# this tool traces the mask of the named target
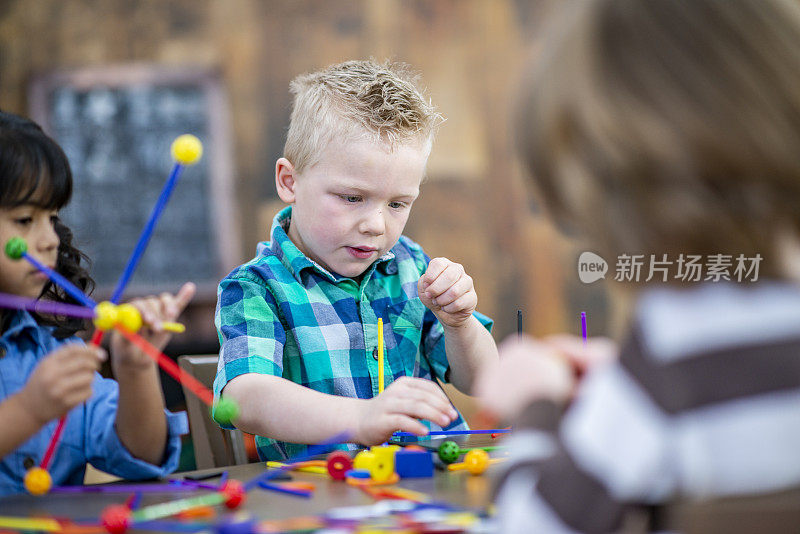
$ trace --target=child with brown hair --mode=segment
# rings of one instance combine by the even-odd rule
[[[615,531],[622,527],[626,513],[638,505],[659,505],[673,500],[767,493],[800,484],[800,297],[797,264],[800,185],[800,5],[790,0],[582,0],[564,2],[525,83],[519,111],[519,146],[540,197],[555,220],[582,230],[591,248],[607,259],[628,255],[675,262],[669,283],[637,283],[635,310],[618,358],[590,368],[577,385],[567,360],[592,354],[579,343],[513,342],[501,348],[500,365],[486,370],[478,387],[489,410],[516,421],[512,459],[500,483],[497,501],[501,532]],[[730,269],[723,276],[709,275],[694,284],[679,275],[680,261],[690,256],[727,259]],[[747,279],[732,275],[737,262],[750,259]],[[578,389],[563,417],[560,410]]]

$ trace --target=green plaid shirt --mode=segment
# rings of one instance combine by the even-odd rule
[[[430,259],[417,244],[405,237],[367,269],[360,282],[331,273],[306,257],[285,234],[292,214],[289,206],[276,215],[271,232],[272,241],[259,243],[256,258],[231,272],[219,285],[215,321],[221,345],[219,365],[214,385],[215,399],[231,379],[246,373],[262,373],[281,377],[323,393],[368,399],[378,395],[377,319],[383,317],[385,353],[385,386],[402,376],[449,379],[449,366],[445,352],[443,329],[433,313],[424,306],[417,296],[417,283]],[[278,460],[303,453],[308,447],[257,436],[256,441],[261,459]],[[466,429],[466,423],[460,415],[447,429]],[[490,330],[492,320],[476,312],[475,317]],[[428,421],[424,421],[433,431],[441,428]]]

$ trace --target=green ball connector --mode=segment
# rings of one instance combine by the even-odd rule
[[[225,398],[221,398],[215,405],[213,411],[214,415],[214,419],[220,423],[226,425],[231,424],[231,421],[239,415],[239,409],[237,404],[232,400]]]
[[[439,457],[445,464],[449,464],[453,463],[457,461],[461,452],[459,445],[453,441],[445,441],[439,446],[438,453]]]
[[[504,446],[492,446],[482,447],[462,448],[454,441],[449,441],[449,440],[442,443],[438,449],[438,455],[441,461],[446,464],[451,464],[457,461],[460,455],[470,451],[478,449],[478,450],[491,451],[504,448]]]
[[[16,260],[20,260],[27,251],[27,243],[23,238],[19,237],[14,237],[7,242],[5,246],[5,252],[8,257],[12,259]]]

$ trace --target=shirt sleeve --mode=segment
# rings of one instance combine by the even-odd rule
[[[423,318],[421,349],[423,354],[432,367],[432,374],[441,381],[449,383],[450,372],[450,365],[447,358],[445,347],[445,340],[443,327],[433,312],[427,307]],[[494,320],[476,311],[472,314],[490,333]],[[423,252],[422,256],[425,262],[421,266],[420,275],[424,273],[431,258]]]
[[[279,318],[277,302],[262,281],[247,273],[242,273],[237,276],[224,279],[220,284],[218,292],[218,302],[215,317],[221,348],[217,374],[213,385],[215,401],[219,399],[222,391],[229,381],[242,374],[257,373],[281,376],[283,369],[283,351],[286,338],[286,333]],[[234,428],[229,425],[221,425],[227,428]]]
[[[163,459],[160,465],[154,465],[132,456],[120,440],[117,434],[115,425],[119,394],[117,382],[111,379],[105,379],[97,375],[93,384],[93,397],[85,404],[86,422],[84,427],[87,461],[100,470],[129,480],[138,480],[161,477],[173,472],[178,466],[181,448],[180,435],[188,433],[188,424],[185,412],[175,413],[164,410],[167,421],[167,442]]]
[[[675,489],[676,480],[668,449],[670,430],[668,418],[651,401],[619,364],[615,363],[595,371],[585,378],[581,392],[559,424],[540,402],[529,408],[524,421],[516,422],[514,435],[508,440],[510,458],[498,483],[496,502],[501,532],[619,532],[628,516],[636,510],[631,503],[655,504],[668,499]]]

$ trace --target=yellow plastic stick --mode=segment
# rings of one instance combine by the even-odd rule
[[[181,333],[185,332],[185,327],[183,324],[175,322],[161,322],[161,326],[164,331],[176,333]]]
[[[378,382],[379,380],[378,388],[379,394],[383,392],[384,388],[384,350],[383,327],[383,322],[382,318],[378,318]]]
[[[63,529],[57,521],[50,519],[0,516],[0,528],[4,528],[31,531],[59,531]]]
[[[401,498],[414,501],[423,503],[432,501],[432,498],[427,494],[399,487],[395,487],[393,488],[384,490],[389,493],[391,493]]]
[[[302,472],[312,473],[316,474],[329,475],[328,471],[326,467],[318,466],[298,466],[292,468],[292,470]],[[280,468],[289,465],[284,463],[275,461],[266,461],[267,467],[274,468]]]

